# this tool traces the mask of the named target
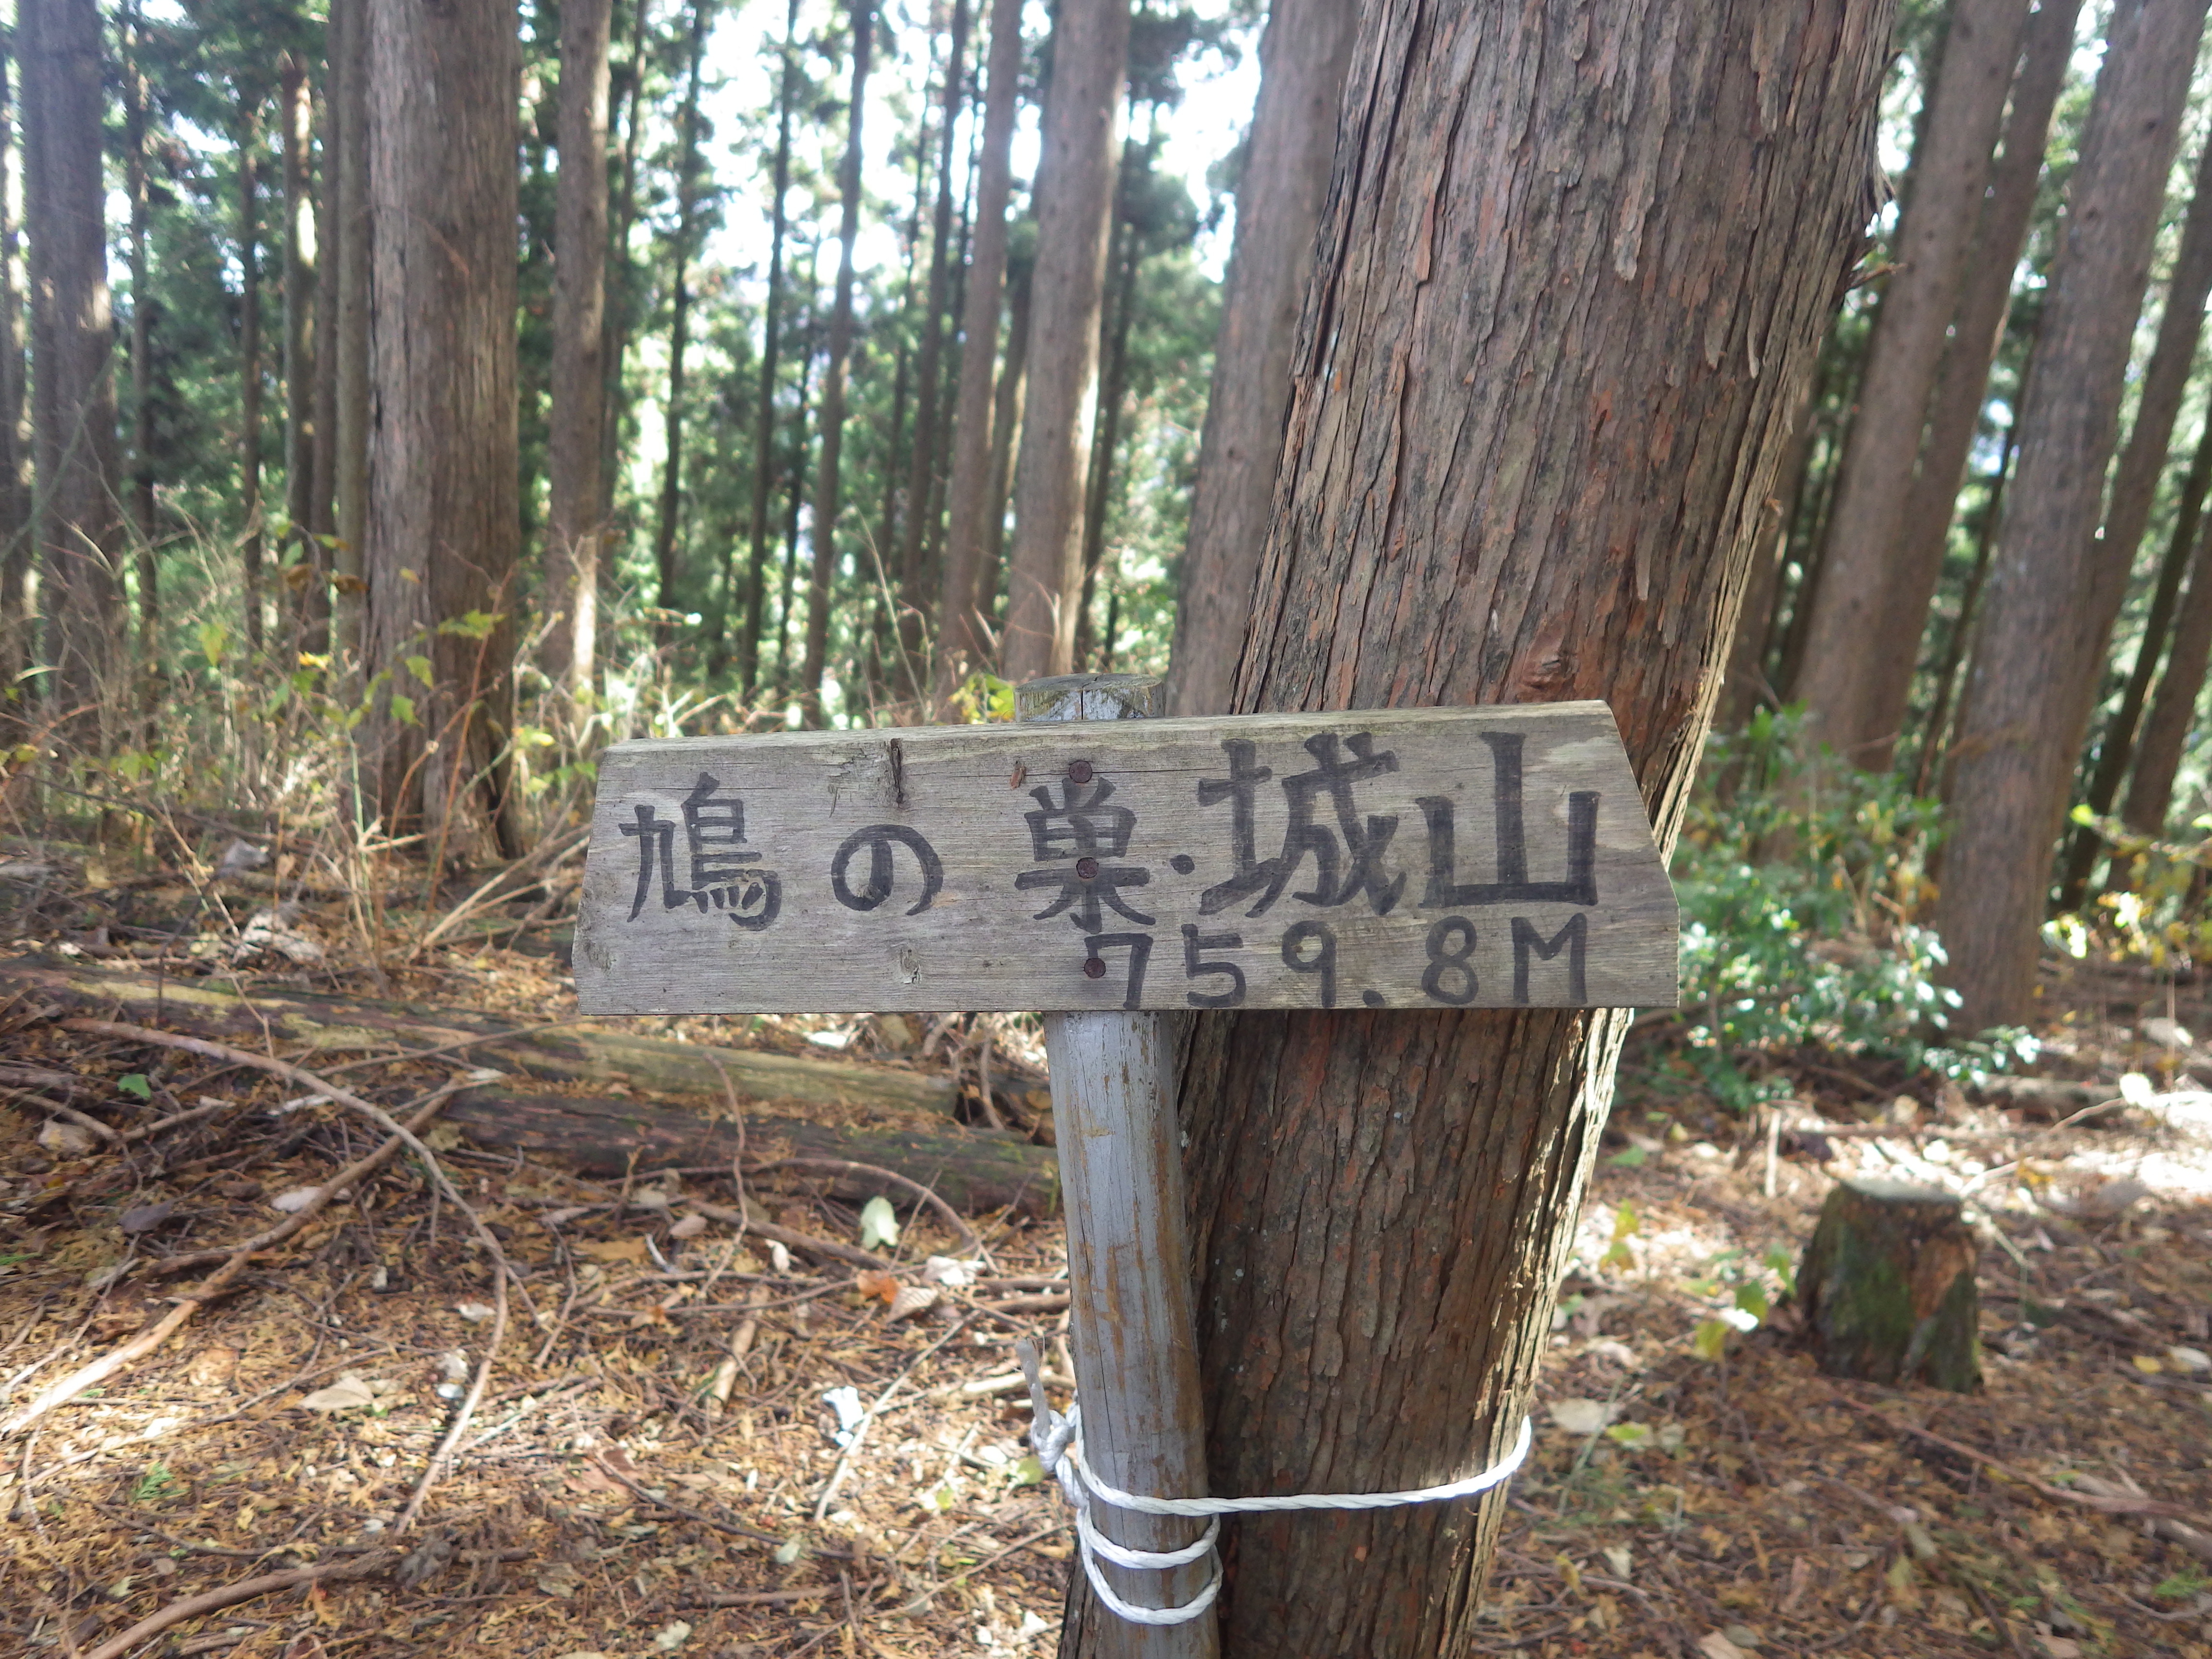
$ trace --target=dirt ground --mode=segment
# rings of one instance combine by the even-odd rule
[[[1012,1344],[1030,1335],[1065,1373],[1062,1233],[1005,1216],[974,1219],[988,1258],[948,1282],[928,1261],[966,1254],[941,1218],[904,1215],[890,1276],[748,1237],[690,1206],[732,1203],[727,1172],[587,1179],[428,1128],[429,1145],[518,1277],[508,1335],[411,1528],[397,1525],[469,1394],[492,1326],[489,1247],[404,1158],[341,1196],[137,1362],[0,1442],[0,1654],[379,1657],[455,1647],[555,1659],[1050,1653],[1072,1551],[1066,1509],[1029,1454]],[[2047,1100],[1973,1099],[1834,1055],[1802,1057],[1795,1097],[1771,1125],[1728,1118],[1697,1093],[1658,1040],[1633,1046],[1534,1405],[1536,1449],[1516,1484],[1477,1651],[1544,1656],[2212,1656],[2212,1101],[2187,1071],[2195,1052],[2143,1035],[2161,1012],[2212,1032],[2212,1012],[2120,973],[2052,981],[2050,1072],[2119,1104],[2069,1123]],[[123,1131],[214,1101],[209,1115],[118,1145],[53,1117],[35,1079],[0,1073],[0,1412],[13,1415],[76,1368],[142,1335],[197,1279],[162,1267],[257,1236],[379,1139],[358,1117],[221,1060],[74,1031],[20,1006],[0,1015],[0,1068],[43,1067],[93,1085],[85,1113]],[[1879,1172],[1964,1190],[1980,1231],[1984,1389],[1973,1395],[1830,1382],[1802,1349],[1784,1291],[1822,1199],[1838,1178]],[[414,993],[560,1012],[558,963],[491,948],[451,952]],[[460,1061],[362,1066],[349,1086],[403,1115]],[[789,1231],[850,1244],[864,1219],[835,1202],[755,1194]],[[140,1620],[213,1596],[135,1646],[121,1640]],[[797,1029],[763,1028],[754,1040],[804,1049]]]

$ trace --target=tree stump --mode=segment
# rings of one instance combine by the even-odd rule
[[[1959,1200],[1930,1188],[1881,1180],[1842,1182],[1830,1194],[1804,1255],[1796,1281],[1807,1331],[1823,1372],[1892,1384],[1917,1381],[1954,1392],[1974,1392],[1980,1387],[1978,1333],[1977,1240],[1963,1221]]]

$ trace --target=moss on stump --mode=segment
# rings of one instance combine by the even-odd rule
[[[1850,1181],[1839,1184],[1828,1196],[1801,1265],[1796,1287],[1809,1340],[1824,1373],[1892,1384],[1917,1382],[1954,1392],[1975,1392],[1980,1386],[1978,1334],[1978,1297],[1975,1270],[1979,1249],[1956,1198],[1930,1188],[1882,1181]]]

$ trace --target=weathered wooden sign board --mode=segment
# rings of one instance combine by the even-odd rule
[[[1588,702],[1531,706],[875,730],[626,741],[604,751],[574,954],[580,1004],[586,1014],[1362,1007],[1671,1006],[1676,1001],[1677,908],[1610,710]]]

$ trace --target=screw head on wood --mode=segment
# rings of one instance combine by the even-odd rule
[[[1094,857],[1085,856],[1078,860],[1075,866],[1078,876],[1086,881],[1095,879],[1098,874],[1100,866],[1097,860]]]
[[[1087,978],[1097,979],[1103,976],[1107,969],[1107,965],[1103,958],[1094,956],[1086,959],[1083,964],[1083,971]]]
[[[1067,776],[1076,784],[1086,784],[1092,781],[1094,775],[1091,763],[1084,760],[1077,760],[1070,764],[1067,769]]]

